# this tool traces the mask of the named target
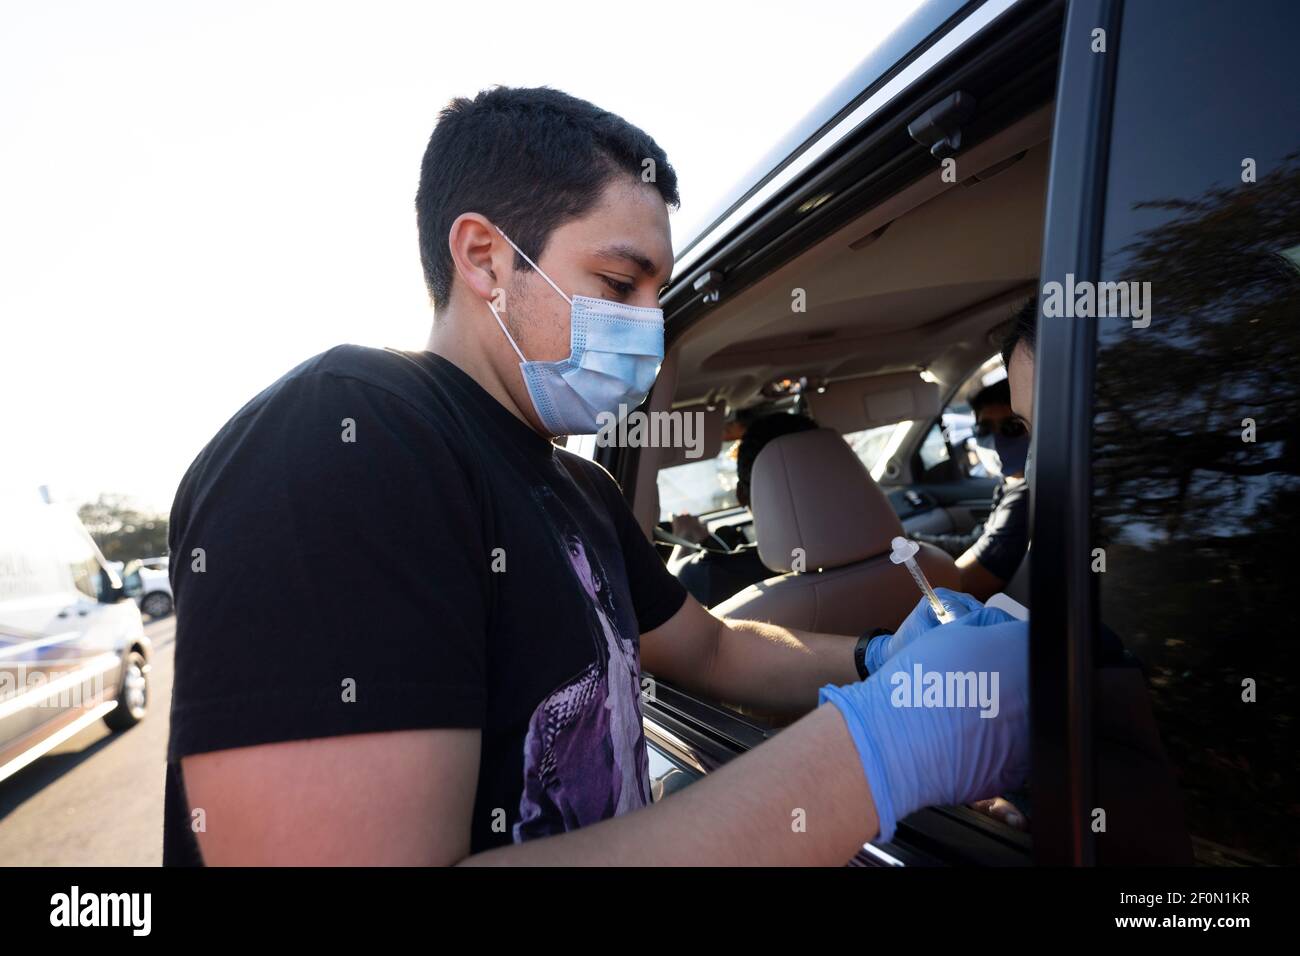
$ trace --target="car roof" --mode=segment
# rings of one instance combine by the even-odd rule
[[[691,253],[739,206],[782,168],[818,139],[821,133],[848,112],[871,86],[881,79],[909,54],[944,26],[969,4],[959,0],[924,0],[920,7],[881,42],[836,86],[813,107],[800,122],[783,137],[719,199],[701,221],[701,227],[683,236],[675,257],[679,260]]]

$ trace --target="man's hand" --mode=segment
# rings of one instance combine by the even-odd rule
[[[981,609],[968,617],[925,633],[864,682],[840,687],[826,686],[820,695],[839,709],[851,734],[872,793],[882,839],[891,840],[897,820],[925,806],[966,804],[1018,787],[1028,775],[1029,763],[1028,690],[1028,625],[994,609]],[[941,700],[938,706],[926,705],[921,689],[909,685],[920,675],[937,674],[941,691],[955,685],[950,676],[975,673],[977,685],[961,684],[969,692],[966,701]],[[965,623],[976,616],[984,622],[982,626]],[[990,699],[981,701],[980,680]]]
[[[671,529],[673,534],[697,544],[702,542],[710,537],[711,533],[698,517],[688,513],[673,515]]]
[[[928,599],[923,596],[918,604],[903,622],[894,634],[877,636],[868,644],[866,658],[868,673],[874,673],[882,667],[887,660],[901,651],[923,633],[941,625]],[[936,589],[936,594],[945,607],[959,618],[983,607],[982,603],[969,595],[941,587]],[[967,621],[972,625],[980,622]]]
[[[1012,827],[1024,831],[1028,831],[1028,821],[1015,805],[1001,796],[977,801],[971,805],[972,808]]]

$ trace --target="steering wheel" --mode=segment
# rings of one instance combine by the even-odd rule
[[[719,547],[715,548],[705,547],[703,544],[691,541],[655,525],[654,530],[654,537],[656,541],[679,546],[694,551],[707,551],[713,553],[729,554],[733,549],[715,533],[711,531],[709,536],[712,541],[717,543]]]

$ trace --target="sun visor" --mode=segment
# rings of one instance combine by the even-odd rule
[[[806,395],[813,416],[819,424],[845,434],[906,420],[928,420],[938,415],[941,408],[940,390],[937,384],[924,381],[915,371],[842,380],[830,383],[822,393],[811,391]]]
[[[659,469],[668,468],[687,463],[712,459],[720,453],[725,422],[725,406],[721,401],[711,407],[702,403],[672,409],[673,414],[690,415],[689,425],[683,418],[681,426],[674,424],[674,435],[678,428],[691,430],[684,433],[691,438],[690,447],[683,447],[683,442],[674,442],[673,447],[660,448]],[[700,449],[699,455],[695,455],[696,448]],[[686,457],[689,450],[693,457]]]

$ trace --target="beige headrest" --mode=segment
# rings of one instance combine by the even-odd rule
[[[806,572],[845,566],[890,552],[892,537],[904,534],[900,522],[890,503],[846,441],[834,429],[823,428],[774,438],[757,456],[751,479],[751,506],[760,559],[769,568],[782,572],[794,570],[794,550],[802,547]]]

